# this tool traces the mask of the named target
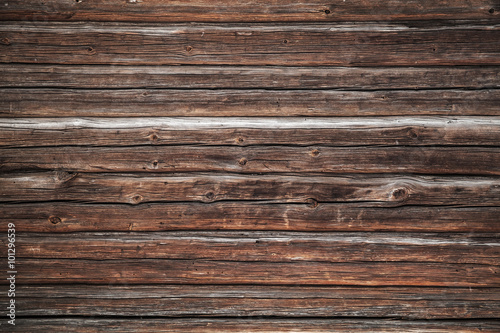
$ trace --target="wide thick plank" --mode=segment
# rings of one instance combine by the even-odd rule
[[[422,146],[433,145],[448,146],[452,145],[467,146],[479,145],[486,146],[500,146],[500,117],[367,117],[361,118],[333,117],[329,118],[321,117],[298,118],[288,117],[239,118],[231,117],[185,117],[181,118],[149,117],[142,118],[0,118],[0,147],[35,147],[68,145],[77,146],[188,145],[222,145],[247,146],[252,145],[333,146],[391,145]]]
[[[328,174],[351,173],[401,173],[424,174],[500,175],[500,148],[468,147],[411,147],[352,147],[346,148],[269,146],[261,147],[202,147],[171,146],[167,147],[123,147],[103,148],[77,147],[40,148],[0,149],[0,171],[41,170],[57,170],[79,172],[200,172],[261,173],[319,173]]]
[[[455,27],[425,25],[421,27],[412,27],[402,24],[333,25],[329,24],[303,25],[184,25],[91,23],[22,23],[0,22],[0,62],[7,63],[159,65],[239,65],[328,66],[381,66],[500,65],[500,45],[491,41],[500,40],[500,30],[498,26],[466,25]]]
[[[393,206],[408,204],[415,205],[459,205],[494,206],[500,204],[500,177],[448,177],[444,178],[425,176],[372,176],[350,175],[330,177],[308,175],[292,176],[265,175],[259,176],[239,176],[223,174],[199,175],[195,174],[168,176],[160,174],[146,176],[135,174],[109,174],[48,172],[46,173],[26,173],[0,174],[0,201],[13,202],[73,201],[95,203],[124,203],[137,204],[143,202],[176,202],[191,201],[206,202],[236,200],[258,201],[269,200],[293,203],[314,202],[370,202],[374,205]]]
[[[396,90],[366,91],[310,90],[227,90],[129,89],[123,90],[33,89],[0,89],[0,116],[5,117],[173,117],[195,116],[199,117],[230,116],[241,117],[258,116],[262,117],[299,116],[341,116],[345,117],[360,116],[438,116],[499,116],[500,90],[496,89],[474,90],[426,90],[408,91]]]
[[[281,0],[266,2],[253,0],[241,2],[226,0],[209,1],[205,0],[188,1],[184,0],[174,1],[129,1],[109,0],[105,2],[91,1],[79,1],[47,0],[42,3],[34,3],[23,0],[14,0],[2,5],[0,16],[2,20],[46,21],[50,20],[61,21],[122,21],[145,22],[273,22],[338,21],[427,20],[474,19],[495,19],[500,8],[497,2],[490,0],[481,0],[470,2],[450,0],[421,4],[417,2],[399,1],[390,2],[378,0],[374,1],[358,0],[329,4],[324,1],[314,0],[303,3],[290,0]]]
[[[397,333],[406,332],[418,332],[441,333],[455,332],[460,333],[497,333],[500,329],[500,322],[493,320],[417,321],[362,319],[355,320],[351,319],[252,319],[146,319],[133,318],[129,319],[71,318],[52,318],[48,319],[38,318],[23,318],[10,328],[14,332],[56,332],[60,331],[69,332],[109,332],[115,330],[122,332],[173,332],[214,333],[225,332],[247,332],[308,332],[312,333],[325,332]]]
[[[66,203],[0,204],[1,229],[6,233],[8,223],[14,223],[17,231],[22,232],[144,231],[217,230],[254,230],[267,231],[271,230],[290,231],[373,231],[406,232],[435,232],[500,233],[500,207],[427,207],[409,206],[385,208],[366,207],[366,204],[276,204],[252,202],[224,202],[207,204],[191,202],[193,203],[145,204],[133,206],[125,204],[109,204],[105,205]]]
[[[290,262],[249,262],[201,260],[141,259],[99,260],[65,259],[25,259],[16,261],[16,284],[71,284],[75,283],[86,284],[243,284],[266,285],[348,285],[371,286],[425,286],[448,287],[500,287],[499,265],[396,262],[369,262],[335,263],[304,261]],[[1,263],[7,265],[6,258]]]
[[[355,262],[359,261],[384,262],[419,262],[470,263],[500,265],[500,234],[420,234],[416,235],[392,233],[287,233],[265,232],[219,232],[130,233],[94,233],[54,234],[31,234],[17,233],[16,250],[16,258],[97,259],[101,260],[120,259],[170,259],[248,261],[290,262],[301,261],[326,262]],[[2,252],[7,257],[7,240],[0,240]]]
[[[221,66],[142,66],[138,67],[130,66],[123,67],[66,65],[0,64],[0,71],[2,75],[1,88],[27,88],[34,87],[57,88],[124,89],[141,88],[228,89],[348,89],[352,90],[399,89],[442,89],[465,88],[473,89],[490,88],[500,88],[500,75],[497,67],[432,67],[424,68],[400,67],[390,68],[322,67],[281,67]]]
[[[163,286],[85,286],[59,285],[61,286],[20,286],[16,291],[16,305],[21,316],[61,316],[65,315],[92,316],[214,316],[234,317],[239,316],[308,317],[391,317],[415,319],[494,318],[500,310],[500,290],[495,288],[384,288],[322,287],[229,286],[194,286],[190,285],[178,286],[169,285]]]

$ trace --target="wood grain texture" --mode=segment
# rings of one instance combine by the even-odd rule
[[[0,171],[41,170],[56,170],[78,172],[222,172],[249,174],[278,173],[320,173],[324,174],[357,173],[461,174],[466,175],[500,175],[500,148],[469,147],[465,149],[461,147],[412,147],[351,147],[347,148],[267,146],[251,147],[202,147],[171,146],[167,147],[126,147],[98,148],[80,147],[36,148],[6,149],[0,150]]]
[[[361,146],[365,145],[422,146],[434,145],[445,146],[498,146],[500,142],[500,117],[368,117],[360,118],[338,117],[310,117],[302,118],[284,117],[246,118],[224,117],[189,117],[169,118],[165,117],[115,118],[6,118],[0,119],[0,147],[34,147],[70,145],[75,146],[133,146],[156,145],[214,145],[251,146],[255,145],[320,146]]]
[[[193,203],[144,204],[133,206],[125,204],[109,204],[105,205],[66,203],[0,204],[1,229],[6,233],[8,223],[14,223],[18,232],[61,232],[146,231],[233,230],[280,231],[352,231],[419,232],[454,232],[479,233],[500,233],[500,207],[427,207],[409,206],[385,208],[370,207],[365,203],[335,204],[315,203],[293,204],[279,204],[252,202],[224,202],[207,204],[191,202]]]
[[[424,286],[447,287],[500,287],[500,266],[479,264],[456,264],[401,262],[351,262],[333,263],[308,261],[286,262],[266,262],[198,260],[145,259],[94,260],[72,259],[25,259],[16,262],[16,285],[43,284],[219,284],[284,285],[346,285],[369,286]],[[3,259],[0,263],[7,265],[7,261]]]
[[[304,261],[321,262],[419,262],[470,263],[494,265],[500,265],[500,247],[499,234],[419,234],[375,233],[302,233],[250,232],[218,232],[130,233],[94,233],[54,234],[17,234],[16,251],[16,258],[42,258],[107,260],[114,259],[169,259],[290,262]],[[7,241],[1,240],[3,257],[7,256]]]
[[[451,331],[459,333],[497,333],[500,328],[500,323],[495,320],[462,320],[430,321],[426,320],[418,321],[394,320],[358,319],[263,319],[205,319],[201,318],[181,319],[123,319],[119,318],[113,319],[87,318],[38,318],[34,319],[28,318],[22,320],[13,328],[13,332],[52,332],[56,331],[75,332],[90,332],[94,333],[106,331],[133,332],[174,332],[185,331],[197,333],[242,332],[298,332],[338,332],[387,333],[414,332],[447,333]]]
[[[346,89],[352,90],[401,89],[442,89],[465,88],[473,89],[500,88],[500,74],[496,67],[421,67],[417,68],[407,67],[382,68],[330,67],[288,67],[266,66],[265,68],[252,66],[115,66],[98,65],[96,66],[16,64],[0,64],[1,79],[0,88],[24,88],[39,87],[52,88],[115,89],[159,88],[192,89]]]
[[[63,285],[61,286],[21,286],[16,293],[16,303],[19,307],[21,316],[145,316],[181,317],[208,316],[265,316],[298,318],[303,317],[392,317],[410,319],[490,318],[500,311],[500,291],[495,288],[412,288],[314,287],[236,286],[154,286],[109,286]]]
[[[400,24],[334,25],[330,24],[300,25],[194,25],[161,25],[97,23],[25,23],[0,22],[0,63],[78,64],[165,65],[263,65],[308,66],[417,66],[500,65],[500,44],[491,42],[500,39],[500,30],[497,25],[432,26],[416,27]]]
[[[500,204],[500,179],[496,177],[447,177],[443,178],[426,176],[371,176],[349,175],[332,177],[300,175],[294,176],[261,175],[238,176],[223,174],[197,175],[186,175],[178,174],[174,176],[156,175],[145,176],[134,174],[107,174],[55,172],[40,173],[0,174],[0,201],[11,202],[71,201],[101,203],[124,203],[137,204],[143,202],[183,202],[187,201],[206,202],[239,200],[254,201],[271,200],[277,202],[302,203],[309,201],[316,202],[369,202],[373,205],[394,206],[409,204],[414,205],[459,205],[494,206]]]
[[[0,19],[4,20],[57,21],[122,21],[145,22],[251,22],[362,21],[404,20],[497,19],[500,8],[497,2],[490,0],[481,0],[470,2],[451,0],[425,3],[402,1],[376,1],[358,0],[333,4],[323,1],[314,0],[307,3],[288,0],[280,0],[271,2],[255,1],[236,2],[227,0],[208,1],[204,0],[190,1],[182,0],[165,2],[160,0],[146,1],[126,1],[110,0],[105,2],[93,1],[70,2],[61,0],[49,0],[42,3],[33,3],[22,0],[15,0],[1,3]]]
[[[0,116],[5,117],[164,117],[185,117],[189,116],[204,117],[225,116],[246,117],[321,116],[325,117],[340,116],[345,117],[374,116],[499,116],[500,90],[496,89],[474,90],[422,90],[418,91],[398,90],[363,91],[313,90],[231,90],[124,89],[115,90],[49,89],[0,89]]]

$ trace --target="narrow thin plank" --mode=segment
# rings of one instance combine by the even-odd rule
[[[0,149],[0,171],[41,170],[57,170],[79,172],[222,172],[249,174],[278,173],[319,173],[328,174],[351,173],[381,173],[444,174],[481,175],[500,175],[500,148],[470,147],[465,148],[461,147],[351,147],[347,148],[315,147],[262,146],[254,147],[200,147],[171,146],[167,147],[123,147],[103,148],[77,147],[40,148]]]
[[[117,331],[122,332],[171,332],[215,333],[226,332],[291,332],[337,332],[386,333],[415,332],[444,333],[452,332],[463,333],[497,333],[500,329],[500,322],[495,320],[417,321],[361,319],[356,320],[350,319],[255,319],[156,319],[117,319],[83,318],[52,318],[48,319],[40,318],[24,318],[11,327],[12,332],[56,332],[60,331],[69,332],[85,332],[92,333]]]
[[[142,231],[223,230],[288,231],[350,231],[423,232],[435,232],[500,233],[500,207],[423,207],[413,206],[385,208],[366,207],[367,204],[276,204],[253,202],[225,203],[194,203],[188,203],[125,205],[109,204],[105,205],[64,203],[0,204],[1,229],[6,233],[8,223],[14,223],[18,232],[65,232]]]
[[[231,145],[238,146],[282,144],[288,145],[307,146],[313,145],[324,146],[399,145],[414,146],[439,145],[443,146],[454,145],[466,146],[471,145],[496,146],[500,145],[500,117],[400,117],[328,118],[322,117],[300,118],[284,117],[246,118],[224,117],[187,117],[181,118],[152,117],[146,118],[0,118],[0,147],[33,147],[72,145],[95,146],[171,145]]]
[[[447,287],[500,287],[499,265],[425,263],[401,262],[368,262],[346,263],[304,262],[247,262],[200,260],[137,259],[101,260],[63,259],[25,259],[16,262],[16,285],[31,284],[200,284],[241,284],[264,285],[347,285],[370,286],[424,286]],[[6,259],[0,262],[6,265]]]
[[[20,286],[16,291],[16,305],[21,316],[135,316],[159,316],[168,317],[217,316],[236,317],[240,316],[307,317],[394,317],[410,319],[494,318],[500,310],[500,290],[495,288],[384,288],[322,287],[229,286],[194,286],[190,285],[176,286],[169,285],[163,286],[85,286],[57,285],[59,286]]]
[[[166,27],[160,24],[66,23],[23,23],[0,22],[1,49],[0,62],[7,63],[159,65],[257,65],[310,66],[381,66],[500,65],[500,44],[492,42],[500,38],[499,26],[467,25],[455,27],[439,26],[410,27],[404,24],[333,25],[329,24],[303,25],[177,25],[173,24]]]
[[[184,117],[189,116],[202,117],[227,116],[244,117],[319,116],[327,117],[334,116],[350,117],[358,116],[499,116],[500,90],[496,89],[474,90],[426,90],[410,91],[406,90],[368,91],[308,90],[217,90],[137,89],[115,90],[41,89],[0,89],[0,116],[5,117],[164,117]]]
[[[473,89],[500,88],[500,74],[497,67],[435,67],[421,68],[403,67],[395,68],[297,67],[291,68],[266,66],[266,68],[247,66],[230,67],[204,66],[159,66],[121,67],[64,65],[0,64],[1,79],[0,88],[23,88],[38,87],[55,88],[122,89],[141,88],[228,89],[349,89],[353,90],[398,89],[442,89],[465,88]]]
[[[380,262],[417,262],[470,263],[500,265],[500,234],[420,234],[416,235],[393,233],[305,233],[247,232],[219,232],[128,233],[78,233],[61,235],[53,234],[31,234],[17,233],[16,250],[16,258],[94,259],[99,260],[122,259],[172,259],[285,262],[307,261],[320,262],[357,262],[361,261]],[[0,240],[1,248],[6,257],[7,240]]]
[[[159,0],[147,1],[129,1],[109,0],[105,2],[89,1],[70,2],[61,0],[47,0],[42,3],[32,3],[24,0],[13,0],[3,5],[0,18],[4,20],[57,21],[122,21],[145,22],[280,22],[337,21],[431,20],[470,19],[495,19],[500,8],[497,2],[490,0],[482,0],[471,2],[456,0],[449,0],[429,3],[424,6],[416,2],[400,1],[373,1],[359,0],[330,4],[324,1],[315,0],[306,2],[299,2],[288,0],[279,0],[271,2],[254,1],[236,2],[228,0],[209,1],[205,0],[188,1],[184,0],[163,2]]]
[[[408,204],[415,205],[460,205],[495,206],[500,204],[500,177],[448,177],[444,178],[424,176],[370,176],[350,175],[331,177],[315,176],[311,175],[291,176],[264,175],[260,176],[238,176],[223,174],[199,175],[195,174],[187,175],[178,174],[174,176],[156,175],[143,176],[136,174],[109,174],[48,172],[40,173],[0,174],[0,201],[9,202],[76,201],[94,203],[124,203],[137,204],[143,202],[174,202],[191,201],[206,202],[234,200],[260,201],[265,200],[294,203],[313,202],[370,202],[374,205],[393,206]]]

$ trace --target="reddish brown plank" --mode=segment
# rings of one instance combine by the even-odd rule
[[[101,203],[124,203],[137,204],[143,202],[172,202],[193,201],[206,202],[234,200],[257,201],[269,200],[293,203],[314,202],[369,202],[383,206],[412,205],[460,205],[495,206],[500,204],[500,179],[496,177],[448,177],[444,178],[424,176],[372,176],[350,175],[331,177],[309,175],[293,176],[264,175],[258,176],[248,176],[220,174],[202,175],[193,174],[187,175],[178,174],[174,176],[156,175],[145,176],[136,174],[109,174],[49,172],[41,173],[0,174],[0,202],[52,201],[56,200]]]
[[[290,262],[297,261],[328,262],[356,262],[360,261],[385,262],[419,262],[470,263],[500,265],[500,247],[499,234],[419,234],[379,233],[304,233],[248,232],[217,232],[129,233],[105,233],[43,234],[31,234],[17,233],[16,248],[16,258],[97,259],[101,260],[120,259],[170,259],[248,261]],[[0,240],[2,256],[7,257],[7,240]]]
[[[402,24],[337,25],[327,24],[305,25],[185,25],[90,23],[0,23],[0,63],[74,64],[166,65],[272,65],[295,66],[375,66],[500,65],[500,45],[491,41],[500,39],[500,29],[495,25],[467,25],[452,27],[427,25],[415,28]]]
[[[19,314],[25,316],[69,316],[161,316],[165,317],[182,316],[218,316],[235,317],[239,316],[308,317],[394,317],[410,319],[493,318],[500,312],[500,290],[496,288],[401,288],[325,287],[233,286],[195,286],[191,285],[175,286],[171,285],[133,286],[110,285],[106,286],[66,285],[56,286],[21,286],[16,291],[16,304],[19,308]]]
[[[36,284],[71,284],[76,283],[89,284],[237,284],[274,285],[348,285],[371,286],[425,286],[448,287],[498,287],[500,283],[499,265],[424,263],[390,262],[333,263],[317,262],[246,262],[199,260],[135,259],[105,260],[58,259],[23,259],[16,261],[16,281],[17,285]],[[6,260],[2,260],[2,265],[7,266]]]
[[[368,203],[354,204],[276,204],[253,202],[224,202],[208,204],[207,203],[186,203],[126,205],[109,204],[105,205],[66,203],[0,204],[0,219],[4,222],[0,225],[7,233],[7,223],[14,223],[17,231],[22,232],[144,231],[219,230],[253,230],[267,231],[271,230],[292,231],[360,231],[437,232],[498,233],[500,232],[500,207],[427,207],[409,206],[386,208],[369,207]]]
[[[0,89],[2,96],[0,103],[0,116],[5,117],[164,117],[214,117],[231,116],[242,117],[321,116],[325,117],[336,116],[348,117],[361,116],[499,116],[500,89],[469,90],[373,91],[303,90],[185,90],[142,89],[110,90],[46,89]]]
[[[399,67],[392,68],[320,67],[286,67],[266,66],[266,68],[249,66],[101,66],[10,64],[0,64],[1,79],[0,88],[15,88],[44,87],[48,88],[133,89],[141,88],[228,89],[257,89],[261,88],[272,89],[348,89],[357,90],[370,89],[421,89],[436,88],[443,89],[466,88],[500,88],[500,75],[496,67],[429,67],[425,68]]]
[[[426,174],[500,175],[500,148],[469,147],[465,149],[461,147],[412,147],[351,147],[347,148],[270,146],[262,147],[197,147],[172,146],[168,147],[129,147],[97,148],[81,147],[35,148],[9,149],[0,150],[0,171],[36,170],[61,170],[79,172],[220,172],[260,174],[265,173],[321,173],[325,174],[354,173],[401,173]]]
[[[424,20],[477,19],[495,19],[500,8],[497,2],[490,0],[481,0],[470,2],[451,0],[435,2],[425,2],[425,5],[411,1],[374,1],[360,0],[331,3],[316,0],[305,2],[282,0],[267,2],[253,0],[244,2],[225,0],[208,1],[204,0],[189,1],[183,0],[165,2],[160,0],[123,2],[116,0],[109,0],[105,2],[93,1],[79,1],[47,0],[42,3],[34,3],[23,0],[16,0],[7,2],[0,12],[0,20],[28,20],[36,22],[52,20],[61,21],[122,21],[145,22],[268,22],[345,21]]]
[[[122,332],[149,332],[153,330],[157,332],[175,332],[184,331],[198,333],[243,332],[308,332],[312,333],[325,332],[397,333],[413,331],[417,332],[442,333],[454,332],[465,333],[497,333],[500,329],[500,322],[493,320],[409,321],[405,320],[341,319],[320,320],[316,319],[239,319],[235,318],[223,319],[140,319],[136,318],[128,319],[72,318],[53,318],[47,319],[39,318],[31,319],[27,318],[19,321],[17,325],[12,328],[13,332],[52,332],[56,331],[75,332],[99,332],[115,330]]]

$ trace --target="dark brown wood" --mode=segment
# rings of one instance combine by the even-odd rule
[[[293,172],[333,174],[344,173],[392,173],[439,174],[500,175],[500,148],[469,147],[465,149],[461,147],[412,147],[351,147],[347,148],[270,146],[262,147],[199,147],[172,146],[168,147],[128,147],[96,148],[80,147],[38,148],[6,149],[0,150],[0,171],[35,170],[58,170],[80,172],[218,172],[245,173],[289,173]]]
[[[373,233],[318,233],[234,232],[219,232],[128,233],[78,233],[61,235],[57,234],[17,234],[16,251],[16,258],[52,258],[109,260],[114,259],[172,259],[289,262],[303,261],[322,262],[357,262],[361,261],[382,262],[423,262],[468,263],[500,265],[500,234],[423,234]],[[0,240],[2,251],[5,257],[7,252],[7,240]]]
[[[199,318],[183,319],[127,319],[73,318],[27,318],[19,321],[16,326],[12,328],[12,332],[51,332],[64,331],[69,333],[74,332],[102,332],[116,330],[123,332],[149,332],[153,330],[157,332],[175,332],[184,331],[196,333],[243,332],[308,332],[312,333],[327,332],[396,333],[414,331],[420,331],[432,333],[446,333],[450,331],[464,333],[497,333],[500,328],[500,323],[496,320],[416,321],[397,320],[353,319],[288,319],[203,319]]]
[[[0,119],[0,146],[6,147],[81,146],[187,145],[219,145],[248,146],[252,145],[325,146],[399,145],[414,146],[424,146],[431,145],[450,146],[454,145],[465,146],[481,145],[486,146],[500,146],[500,118],[496,117],[390,117],[338,118],[316,117],[301,118],[283,117],[276,118],[192,117],[174,118],[158,117],[132,118],[6,118]]]
[[[405,288],[321,287],[230,286],[194,286],[190,285],[178,286],[129,286],[111,285],[105,286],[67,285],[57,286],[20,286],[16,294],[16,304],[23,316],[60,316],[64,315],[91,316],[169,316],[185,317],[206,316],[265,316],[298,318],[303,317],[394,317],[410,319],[450,319],[459,317],[466,318],[492,318],[500,311],[500,290],[496,288]]]
[[[230,89],[341,89],[359,90],[390,89],[423,89],[436,88],[440,89],[469,88],[477,89],[486,88],[500,88],[500,75],[497,67],[431,67],[425,68],[397,67],[393,68],[319,67],[282,67],[268,66],[264,68],[251,66],[135,66],[88,66],[68,65],[0,64],[1,79],[0,88],[43,87],[50,88],[135,89],[139,88]]]
[[[66,203],[0,204],[0,215],[2,231],[6,233],[8,223],[14,223],[18,232],[25,232],[142,231],[203,230],[318,231],[363,231],[410,232],[442,232],[493,233],[500,233],[500,207],[427,207],[409,206],[386,208],[368,207],[367,203],[353,204],[317,204],[313,202],[301,204],[277,204],[253,202],[224,202],[207,204],[191,202],[186,203],[126,205],[109,204],[105,205]]]
[[[305,116],[348,116],[438,116],[499,116],[500,90],[490,89],[470,91],[458,90],[384,91],[292,90],[175,90],[152,89],[100,90],[52,89],[0,89],[0,116],[5,117],[121,117],[210,116],[262,117]]]
[[[96,260],[68,259],[24,259],[16,263],[17,274],[16,283],[22,285],[50,283],[56,284],[237,284],[274,285],[348,285],[371,286],[424,286],[447,287],[498,287],[500,283],[499,265],[398,262],[378,262],[332,263],[305,261],[289,262],[267,262],[196,260],[144,259]],[[0,263],[6,266],[8,261],[2,259]]]
[[[194,65],[275,65],[292,66],[417,66],[500,65],[500,44],[493,42],[500,39],[500,30],[496,25],[484,26],[480,25],[411,27],[403,24],[334,25],[330,24],[296,25],[185,25],[90,23],[24,23],[0,22],[0,63],[72,64],[171,65],[189,64]]]
[[[39,202],[56,200],[101,203],[123,203],[138,204],[142,202],[174,202],[193,201],[206,202],[234,200],[246,200],[253,201],[272,200],[276,202],[300,203],[307,202],[369,202],[373,205],[392,206],[409,204],[414,205],[462,205],[495,206],[500,204],[500,177],[448,177],[444,178],[425,176],[372,176],[350,175],[331,177],[307,175],[295,176],[259,175],[240,176],[223,174],[199,175],[186,175],[178,174],[174,176],[156,175],[145,176],[136,174],[107,174],[55,172],[39,173],[0,174],[0,202]]]
[[[114,21],[155,22],[249,22],[358,21],[407,20],[497,19],[497,14],[500,9],[498,3],[492,0],[481,0],[470,2],[450,0],[421,4],[416,2],[400,1],[374,1],[360,0],[341,2],[333,4],[323,1],[298,2],[289,0],[280,0],[271,2],[255,1],[238,2],[226,0],[209,1],[205,0],[189,1],[127,1],[109,0],[105,2],[95,1],[79,1],[47,0],[42,3],[34,3],[23,0],[8,1],[8,6],[2,7],[0,13],[0,20],[27,20],[35,22],[44,22],[48,20],[65,21]]]

